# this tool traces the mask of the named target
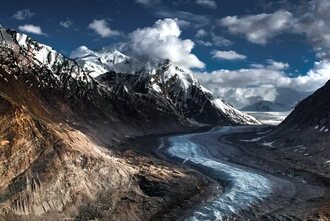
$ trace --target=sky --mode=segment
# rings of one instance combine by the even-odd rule
[[[97,50],[108,46],[119,48],[131,56],[141,60],[156,58],[169,58],[177,65],[193,73],[200,82],[217,96],[221,96],[238,108],[263,99],[292,105],[320,87],[330,78],[330,64],[329,60],[330,50],[330,0],[279,0],[275,1],[259,0],[145,0],[64,0],[51,1],[31,0],[27,1],[9,0],[2,0],[0,12],[0,23],[5,27],[26,33],[33,38],[52,47],[67,56],[73,56],[76,48],[83,45],[93,50]]]

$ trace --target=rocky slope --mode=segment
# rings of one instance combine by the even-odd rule
[[[0,187],[0,220],[63,220],[67,219],[86,220],[146,220],[175,203],[188,199],[192,195],[197,194],[209,183],[206,179],[186,170],[174,168],[150,158],[137,155],[133,152],[119,153],[113,153],[93,143],[87,136],[65,124],[45,122],[32,114],[25,106],[15,105],[1,97],[0,102],[0,168],[1,178]]]
[[[259,141],[266,151],[271,150],[271,156],[275,159],[285,161],[301,169],[308,170],[321,175],[324,176],[330,177],[330,151],[329,147],[330,141],[330,82],[327,82],[324,86],[307,98],[299,103],[293,111],[282,123],[266,136],[261,136]]]

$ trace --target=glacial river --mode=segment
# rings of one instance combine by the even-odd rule
[[[201,221],[206,220],[298,220],[300,219],[280,213],[283,209],[291,204],[297,198],[297,189],[296,184],[289,179],[277,176],[228,161],[228,155],[238,156],[242,154],[238,148],[224,143],[219,142],[219,137],[230,133],[243,131],[249,129],[244,127],[223,127],[206,132],[173,136],[164,138],[160,148],[167,157],[183,164],[187,164],[196,168],[201,168],[203,172],[207,171],[206,174],[224,185],[224,190],[217,198],[183,215],[180,220],[197,220]],[[321,190],[315,190],[319,195]]]

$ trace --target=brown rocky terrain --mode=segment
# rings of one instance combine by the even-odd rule
[[[0,108],[0,171],[1,175],[0,188],[0,220],[57,220],[71,218],[77,220],[89,220],[93,219],[106,220],[146,220],[158,213],[180,202],[188,199],[195,194],[199,193],[209,184],[209,180],[193,172],[173,167],[149,157],[138,155],[134,152],[130,151],[116,153],[96,145],[89,138],[79,131],[72,128],[67,124],[63,123],[44,122],[31,114],[27,107],[15,105],[1,97]]]

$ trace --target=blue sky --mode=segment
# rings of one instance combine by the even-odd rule
[[[181,31],[178,41],[188,39],[195,43],[191,53],[206,65],[203,69],[198,69],[189,66],[204,85],[210,88],[216,94],[224,97],[237,106],[243,106],[259,99],[276,100],[276,97],[285,97],[281,92],[293,89],[298,95],[292,100],[297,100],[321,86],[329,77],[323,73],[328,63],[328,49],[330,45],[327,35],[330,29],[327,24],[330,19],[327,15],[327,10],[330,6],[326,0],[280,0],[276,1],[258,0],[176,0],[172,1],[158,0],[70,0],[44,1],[32,0],[28,1],[8,0],[2,0],[0,22],[3,26],[26,32],[35,39],[52,47],[68,56],[79,46],[84,45],[91,49],[96,49],[121,42],[129,41],[130,35],[139,28],[153,27],[157,20],[169,18],[174,19]],[[256,72],[265,72],[265,79],[271,79],[265,82],[255,78],[258,83],[253,83],[254,79],[247,79],[245,84],[237,85],[231,82],[223,82],[229,75],[236,79],[241,79],[240,73],[244,70],[253,77],[264,78]],[[299,76],[308,76],[311,83],[302,82]],[[283,83],[275,82],[279,77],[283,77]],[[246,96],[250,92],[250,96],[241,99],[237,96]],[[319,74],[312,79],[311,72]],[[274,88],[266,93],[265,88],[270,88]],[[248,86],[250,91],[243,91]],[[273,95],[264,95],[271,92]],[[100,27],[104,29],[98,31]],[[280,102],[290,102],[284,100]]]

